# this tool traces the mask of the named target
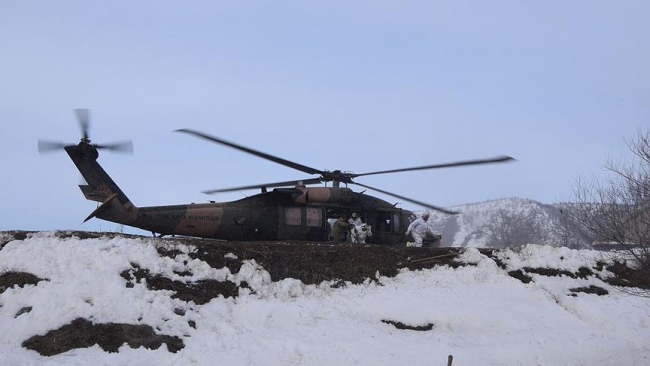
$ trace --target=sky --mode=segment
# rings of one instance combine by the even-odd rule
[[[81,224],[96,204],[86,201],[76,186],[80,176],[65,153],[39,155],[35,146],[40,138],[76,144],[81,136],[72,109],[91,108],[91,140],[101,143],[130,139],[134,142],[134,156],[102,153],[99,161],[136,206],[145,206],[233,200],[256,192],[248,191],[206,196],[204,190],[314,177],[238,151],[172,131],[188,127],[317,169],[360,173],[506,155],[518,159],[513,163],[359,177],[358,182],[443,207],[509,197],[521,197],[549,203],[571,200],[577,179],[602,177],[604,161],[625,159],[629,152],[625,142],[650,121],[650,22],[650,2],[566,1],[523,2],[507,1],[330,1],[326,2],[122,1],[88,1],[33,2],[7,1],[0,2],[0,130],[4,142],[0,146],[1,191],[0,229],[47,230],[59,229],[114,230],[116,225],[96,220]],[[413,210],[419,207],[403,201],[399,207]],[[400,200],[377,194],[392,203]]]
[[[615,366],[648,364],[650,357],[650,325],[647,299],[611,286],[593,276],[577,278],[531,274],[533,281],[527,284],[509,276],[507,272],[529,267],[558,269],[575,273],[583,266],[605,277],[608,273],[596,264],[600,260],[611,263],[613,253],[529,245],[519,251],[505,250],[497,254],[506,266],[503,270],[494,261],[470,247],[456,260],[476,265],[453,268],[447,266],[417,271],[404,270],[394,277],[378,275],[377,280],[357,285],[333,286],[334,280],[311,286],[290,278],[273,282],[269,273],[253,260],[244,260],[239,272],[232,274],[228,268],[212,268],[206,263],[187,254],[197,249],[166,240],[161,244],[149,239],[102,238],[81,240],[77,238],[59,239],[52,233],[42,232],[24,240],[10,242],[0,250],[0,266],[6,270],[26,272],[49,281],[4,290],[0,297],[0,363],[7,365],[45,364],[50,365],[109,365],[122,364],[159,365],[287,365],[445,365],[449,354],[453,356],[453,365],[564,365]],[[121,346],[118,353],[106,353],[98,346],[74,349],[59,355],[44,357],[21,346],[24,340],[64,326],[79,317],[100,324],[109,323],[150,325],[158,333],[183,339],[184,348],[175,353],[168,352],[166,346],[153,350]],[[240,289],[237,298],[219,296],[202,305],[171,298],[172,291],[148,289],[142,281],[129,288],[119,273],[133,268],[134,263],[151,274],[186,282],[209,279],[239,283],[246,281],[251,289]],[[411,326],[434,325],[430,331],[399,330],[381,320],[389,320]],[[570,289],[593,286],[608,290],[604,296],[579,292],[572,296]],[[166,249],[179,251],[175,258],[159,257],[156,245],[169,245]],[[179,271],[192,272],[191,276],[178,276]],[[24,307],[31,307],[31,312],[20,312]]]

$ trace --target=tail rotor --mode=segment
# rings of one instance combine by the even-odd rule
[[[38,140],[38,149],[39,153],[46,153],[64,149],[70,146],[77,146],[86,148],[103,149],[114,152],[133,153],[133,143],[129,140],[106,144],[96,144],[92,143],[89,137],[90,121],[90,109],[75,109],[74,112],[78,121],[82,134],[82,138],[78,144],[68,143],[46,140]]]

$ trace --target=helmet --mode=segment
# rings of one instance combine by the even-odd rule
[[[422,218],[427,218],[431,215],[430,214],[426,212],[422,214]]]
[[[352,218],[354,218],[358,217],[358,214],[356,213],[352,213]]]

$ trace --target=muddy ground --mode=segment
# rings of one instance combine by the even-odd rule
[[[416,248],[401,246],[390,246],[296,242],[229,242],[188,238],[158,239],[163,243],[179,243],[196,247],[190,256],[205,262],[214,268],[228,267],[233,274],[238,272],[244,260],[253,259],[269,273],[273,282],[288,278],[295,278],[306,284],[319,284],[325,281],[333,281],[331,286],[336,287],[376,280],[377,272],[386,277],[393,277],[403,268],[414,270],[444,266],[457,267],[466,264],[453,260],[462,252],[462,248]],[[42,335],[33,336],[23,342],[23,347],[34,350],[45,356],[55,355],[76,348],[90,347],[97,344],[107,352],[115,352],[125,343],[134,348],[143,347],[154,349],[165,343],[169,352],[175,352],[185,347],[181,338],[157,334],[150,326],[126,324],[95,324],[86,319],[78,318],[71,323]],[[218,296],[237,297],[241,288],[247,288],[247,283],[236,284],[229,281],[204,280],[195,282],[175,281],[132,264],[132,268],[121,273],[127,287],[133,287],[135,283],[145,280],[147,287],[153,290],[174,290],[172,297],[199,305],[204,304]],[[526,268],[508,273],[525,283],[532,281],[530,274],[540,274],[548,276],[564,275],[582,278],[595,275],[590,268],[582,268],[576,273],[544,268]],[[41,281],[48,281],[32,274],[5,269],[0,275],[0,294],[13,286],[37,285]],[[617,276],[604,280],[616,286],[634,286],[637,273],[622,263],[603,265]],[[84,239],[120,235],[107,233],[65,231],[55,233],[61,238],[74,236]],[[0,232],[0,250],[11,240],[24,240],[32,233],[22,231]],[[181,253],[167,245],[159,245],[158,255],[174,258]],[[587,288],[570,289],[573,293],[584,292],[607,295],[607,290],[594,286]],[[494,249],[480,249],[481,253],[494,259]],[[20,310],[16,317],[28,312],[32,309],[27,307]],[[409,326],[385,321],[399,328]],[[427,331],[428,327],[417,327],[412,330]],[[191,276],[193,273],[176,273],[181,276]],[[121,235],[126,237],[139,238],[139,236]]]

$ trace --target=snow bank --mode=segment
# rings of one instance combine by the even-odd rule
[[[40,363],[49,365],[76,364],[209,365],[213,364],[236,365],[417,365],[446,364],[447,355],[454,355],[454,365],[638,365],[650,363],[650,320],[647,300],[621,292],[594,277],[583,279],[537,276],[534,282],[525,284],[508,275],[506,271],[528,267],[547,267],[575,271],[582,267],[594,268],[598,261],[605,260],[600,252],[529,245],[519,252],[504,250],[498,254],[506,269],[474,249],[467,250],[458,260],[474,265],[456,268],[442,267],[418,271],[405,270],[391,278],[381,276],[375,281],[335,288],[329,283],[306,285],[292,278],[273,283],[268,273],[254,261],[245,261],[238,273],[212,268],[199,259],[191,259],[185,252],[173,258],[159,256],[155,240],[114,238],[86,239],[58,239],[49,232],[6,244],[0,252],[0,268],[4,271],[23,271],[47,280],[34,285],[11,288],[0,294],[0,365],[18,365]],[[60,355],[45,357],[20,345],[24,340],[62,326],[79,317],[93,321],[149,325],[162,334],[182,337],[186,347],[176,353],[169,353],[164,346],[156,350],[123,346],[118,353],[107,353],[97,346],[72,350]],[[192,271],[192,280],[207,279],[245,281],[251,286],[234,298],[218,297],[203,305],[171,298],[171,291],[151,291],[141,282],[128,289],[120,273],[131,268],[133,264],[173,279],[181,279],[174,270],[185,269]],[[570,288],[586,284],[596,284],[608,290],[610,295],[571,294]],[[433,325],[430,331],[399,329],[384,320],[412,326]],[[25,307],[32,307],[31,311],[17,315]]]

